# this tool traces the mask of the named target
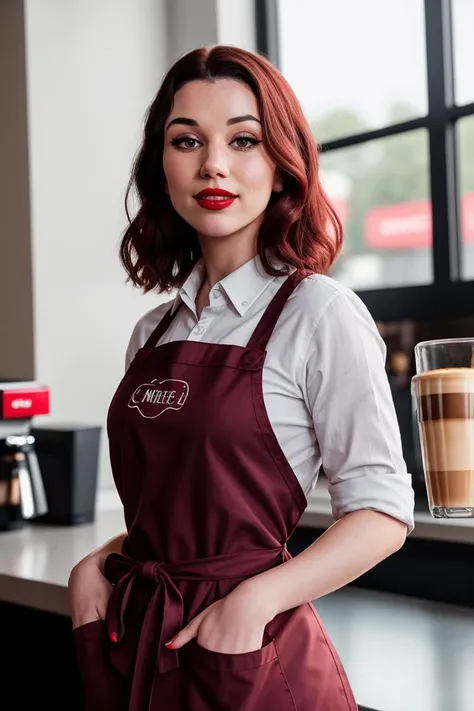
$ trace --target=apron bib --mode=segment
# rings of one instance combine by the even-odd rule
[[[266,310],[246,347],[186,341],[171,342],[155,347],[173,319],[170,309],[135,358],[111,401],[107,423],[111,464],[116,487],[123,503],[127,532],[121,554],[112,554],[106,559],[105,576],[114,584],[105,622],[97,621],[74,630],[88,711],[263,711],[357,711],[357,707],[344,670],[314,608],[310,603],[280,614],[266,626],[262,649],[242,654],[222,654],[201,648],[195,639],[179,651],[168,650],[164,645],[205,607],[229,594],[239,583],[291,558],[286,546],[308,502],[274,434],[264,403],[262,375],[267,343],[288,298],[303,277],[295,273],[284,282]]]

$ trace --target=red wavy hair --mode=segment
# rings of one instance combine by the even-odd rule
[[[270,156],[280,169],[283,179],[283,191],[272,195],[258,233],[257,248],[266,272],[272,275],[280,273],[270,264],[272,254],[280,262],[305,273],[326,273],[334,262],[342,246],[342,226],[320,183],[318,149],[309,124],[292,89],[284,77],[264,56],[235,47],[218,45],[194,50],[181,57],[167,73],[156,96],[147,111],[142,144],[136,157],[126,192],[125,207],[129,224],[121,240],[120,258],[131,282],[146,292],[151,290],[166,291],[181,286],[201,253],[196,231],[177,214],[165,192],[165,177],[162,163],[165,121],[171,112],[175,93],[186,83],[195,80],[234,79],[245,83],[254,93],[258,102],[262,127],[263,144]],[[127,202],[134,187],[138,198],[138,210],[131,220]]]

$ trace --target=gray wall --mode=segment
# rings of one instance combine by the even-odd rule
[[[34,372],[33,296],[30,233],[29,179],[28,151],[25,52],[23,3],[16,0],[1,0],[0,5],[0,231],[0,378],[32,379]]]

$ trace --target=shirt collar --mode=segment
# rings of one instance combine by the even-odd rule
[[[192,309],[195,308],[195,304],[197,296],[205,274],[205,266],[202,257],[196,264],[177,293],[172,308],[172,315],[174,313],[182,301]]]
[[[219,283],[239,315],[243,316],[270,284],[274,281],[275,277],[271,276],[264,271],[260,257],[257,255],[220,281]]]
[[[240,316],[244,315],[276,277],[267,274],[262,265],[260,257],[257,255],[213,286],[220,286]],[[194,305],[205,274],[205,267],[202,257],[196,264],[192,271],[177,293],[172,309],[173,314],[182,300],[189,306]]]

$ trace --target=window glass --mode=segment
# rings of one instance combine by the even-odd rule
[[[330,275],[354,289],[375,289],[387,287],[427,284],[432,282],[432,223],[428,163],[428,133],[423,129],[361,144],[352,147],[321,154],[321,178],[327,193],[344,226],[345,242],[343,250]]]
[[[424,14],[424,0],[360,0],[352,2],[344,0],[279,0],[279,26],[280,68],[296,92],[320,142],[418,117],[427,113],[427,93]]]

